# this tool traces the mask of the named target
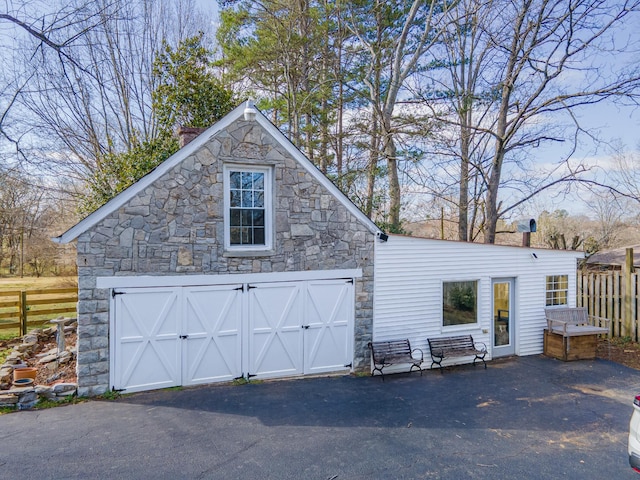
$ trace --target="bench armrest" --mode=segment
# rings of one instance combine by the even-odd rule
[[[552,319],[548,317],[547,316],[548,330],[550,332],[554,332],[558,331],[554,329],[554,324],[561,327],[560,329],[565,336],[566,336],[567,324],[567,322],[563,320]]]
[[[413,349],[411,353],[412,357],[413,357],[414,352],[419,352],[420,354],[420,361],[423,362],[424,358],[422,349],[416,348],[414,349]]]
[[[611,319],[603,317],[601,317],[593,315],[589,315],[589,323],[593,326],[602,326],[606,328],[610,328]]]
[[[477,350],[485,352],[488,352],[486,344],[482,342],[475,342],[474,340],[474,346],[476,349]],[[481,349],[480,347],[481,345]]]

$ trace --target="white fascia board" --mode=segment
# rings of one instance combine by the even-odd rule
[[[214,135],[231,124],[231,123],[244,114],[244,102],[185,146],[179,150],[153,170],[98,209],[86,217],[77,224],[59,236],[51,239],[56,243],[65,244],[72,241],[121,207],[154,182],[200,148]]]
[[[362,278],[362,269],[342,269],[340,270],[321,270],[309,271],[233,274],[191,275],[156,276],[122,276],[96,277],[96,288],[104,289],[109,288],[129,288],[162,287],[203,286],[252,283],[283,282],[343,279]]]

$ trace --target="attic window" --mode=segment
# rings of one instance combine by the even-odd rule
[[[242,166],[226,166],[225,171],[225,247],[229,250],[263,250],[271,248],[271,223],[272,219],[271,210],[271,169],[265,168]]]

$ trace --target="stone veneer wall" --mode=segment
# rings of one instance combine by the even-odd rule
[[[276,140],[257,124],[239,120],[214,136],[201,148],[96,226],[77,239],[79,286],[78,319],[78,395],[83,396],[101,395],[109,388],[109,290],[96,288],[96,278],[101,276],[253,273],[362,268],[363,277],[356,280],[354,368],[362,371],[369,367],[368,342],[372,339],[374,235],[282,148]],[[273,253],[256,256],[235,256],[224,251],[223,198],[223,162],[238,162],[248,165],[272,165],[274,169],[275,244]]]

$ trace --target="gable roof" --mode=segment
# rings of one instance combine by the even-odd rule
[[[57,243],[68,243],[74,240],[124,205],[166,173],[195,152],[205,144],[215,135],[226,128],[238,119],[243,118],[245,108],[254,108],[257,112],[255,121],[264,129],[299,163],[320,183],[343,204],[345,208],[369,229],[374,234],[382,231],[352,202],[296,147],[287,139],[285,135],[256,108],[249,101],[237,107],[185,146],[179,150],[149,173],[59,236],[51,239]]]

